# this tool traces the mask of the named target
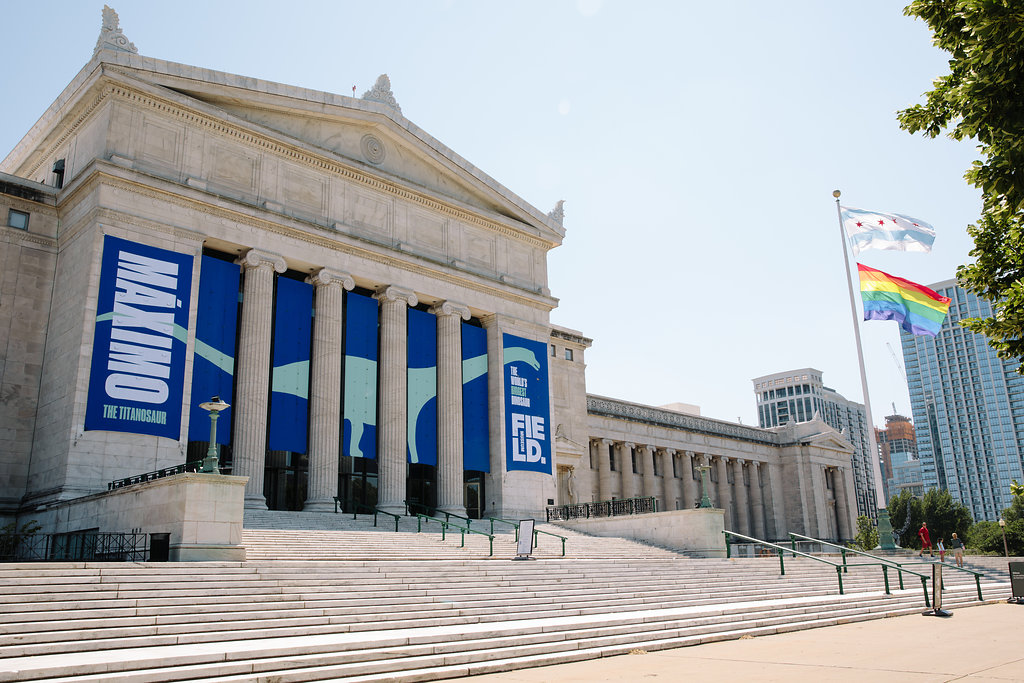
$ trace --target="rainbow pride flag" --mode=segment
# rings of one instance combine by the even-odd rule
[[[948,312],[950,298],[943,296],[928,288],[910,281],[857,263],[858,267],[865,320],[897,320],[903,329],[912,334],[936,336]]]

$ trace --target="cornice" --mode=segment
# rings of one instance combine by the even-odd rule
[[[221,135],[235,139],[248,146],[253,146],[382,192],[516,240],[537,248],[550,249],[557,246],[556,242],[542,239],[497,223],[471,211],[445,203],[425,193],[415,192],[400,184],[368,173],[323,154],[318,154],[309,149],[287,143],[272,135],[244,128],[243,125],[257,125],[242,119],[236,124],[168,99],[133,88],[122,82],[112,81],[108,75],[105,86],[87,111],[78,118],[62,139],[66,138],[106,97],[112,96],[138,104],[202,127]]]
[[[588,414],[639,422],[710,435],[778,446],[780,440],[774,433],[750,427],[683,414],[642,405],[629,403],[591,395],[587,395],[587,408]]]
[[[0,226],[0,241],[8,244],[15,245],[29,243],[52,249],[56,249],[58,243],[56,239],[7,226]]]
[[[102,182],[109,186],[147,198],[161,200],[181,207],[239,223],[332,251],[384,265],[413,274],[427,277],[454,285],[459,288],[468,289],[530,307],[549,311],[555,308],[553,304],[452,275],[405,260],[399,260],[387,255],[355,244],[341,242],[328,236],[318,235],[279,223],[266,220],[238,211],[187,198],[179,194],[159,189],[151,185],[138,183],[98,170],[81,185],[74,189],[72,196],[91,190]],[[204,240],[207,236],[197,232],[160,223],[110,209],[101,209],[104,215],[152,230],[171,234],[186,239]],[[319,230],[327,229],[310,223]],[[65,235],[60,235],[60,241],[64,243]],[[67,205],[68,198],[64,198],[62,204]]]

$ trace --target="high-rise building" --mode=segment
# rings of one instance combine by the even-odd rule
[[[923,495],[923,483],[921,477],[921,468],[917,450],[913,422],[907,417],[896,413],[885,417],[886,425],[885,429],[875,428],[876,437],[884,480],[884,488],[886,500],[906,489],[915,495]]]
[[[1024,377],[1015,372],[1020,360],[1001,360],[984,337],[959,326],[961,319],[992,316],[991,305],[948,280],[930,286],[937,292],[951,299],[949,314],[936,338],[901,333],[901,338],[910,394],[924,490],[934,487],[947,489],[953,497],[966,505],[976,520],[998,520],[1001,511],[1011,504],[1010,484],[1012,479],[1022,480],[1022,452],[1024,448]]]
[[[840,431],[855,448],[853,460],[857,514],[874,518],[876,514],[876,502],[868,427],[864,405],[847,399],[834,390],[823,385],[821,371],[810,367],[762,376],[752,380],[757,399],[759,426],[763,428],[776,427],[792,422],[804,422],[812,420],[816,414],[828,425]]]

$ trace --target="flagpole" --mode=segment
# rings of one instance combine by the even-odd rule
[[[854,330],[867,425],[869,452],[876,492],[877,520],[880,548],[884,550],[896,549],[892,534],[892,528],[888,513],[881,474],[881,470],[869,397],[859,324],[853,286],[853,282],[847,245],[847,239],[843,225],[839,196],[842,194],[838,189],[832,193],[835,199],[847,278],[851,313]]]

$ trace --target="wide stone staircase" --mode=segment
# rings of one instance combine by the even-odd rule
[[[558,539],[551,539],[552,555],[533,561],[512,561],[516,548],[497,544],[494,555],[467,537],[466,548],[435,531],[416,533],[414,521],[402,520],[399,532],[372,527],[372,519],[327,514],[316,530],[289,529],[272,515],[246,517],[249,559],[240,563],[52,563],[0,565],[0,681],[314,681],[425,681],[695,644],[925,611],[921,580],[906,575],[904,591],[890,569],[891,594],[886,596],[879,567],[852,567],[843,577],[844,595],[839,594],[836,570],[808,559],[786,557],[783,576],[778,558],[693,559],[622,539],[595,538],[543,524],[539,527],[568,537],[564,559]],[[1009,597],[1005,560],[971,558],[970,567],[986,573],[981,585],[986,602]],[[946,569],[943,607],[951,610],[979,603],[973,577]]]

